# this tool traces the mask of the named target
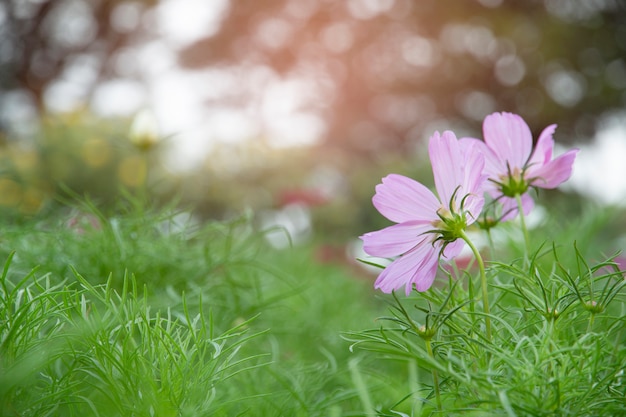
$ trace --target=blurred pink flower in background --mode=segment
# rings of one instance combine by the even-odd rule
[[[320,206],[329,202],[329,197],[320,190],[316,189],[296,188],[286,189],[279,192],[276,200],[278,207],[284,207],[293,204],[299,204],[308,207]]]
[[[71,230],[77,234],[82,235],[88,232],[93,231],[98,231],[102,230],[102,225],[100,219],[96,216],[90,213],[78,212],[80,213],[75,213],[65,222],[67,228]]]
[[[607,266],[608,267],[603,268],[603,272],[611,274],[616,272],[616,269],[621,272],[625,279],[626,279],[626,256],[622,255],[619,255],[612,259],[612,261],[615,265],[615,267],[611,267]]]

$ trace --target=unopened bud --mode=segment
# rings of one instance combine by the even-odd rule
[[[150,149],[159,142],[160,137],[157,120],[154,114],[148,110],[141,110],[134,118],[129,131],[129,139],[139,149],[146,151]]]

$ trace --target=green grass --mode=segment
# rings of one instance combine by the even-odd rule
[[[626,290],[626,278],[612,255],[598,260],[612,244],[590,239],[579,244],[565,239],[573,233],[567,226],[555,234],[556,227],[536,229],[532,234],[535,251],[525,258],[520,240],[511,239],[508,244],[487,250],[491,254],[487,269],[493,338],[487,336],[481,297],[472,298],[480,284],[477,272],[466,272],[462,281],[449,279],[448,284],[432,288],[426,293],[394,298],[383,325],[369,330],[350,333],[346,338],[354,344],[352,348],[397,361],[415,361],[426,385],[412,391],[407,389],[407,396],[382,405],[378,415],[508,416],[609,416],[626,415]],[[578,231],[579,236],[593,236],[592,229],[600,230],[598,220],[602,216],[589,214],[593,222],[572,218],[571,228]],[[516,226],[508,225],[504,228],[514,236]],[[547,225],[556,224],[555,218],[549,218]],[[552,234],[549,239],[543,232]]]
[[[340,333],[370,326],[384,306],[375,299],[370,282],[351,276],[344,267],[316,263],[312,247],[300,247],[279,251],[271,248],[249,218],[223,222],[180,222],[172,210],[122,209],[106,215],[88,203],[43,218],[3,225],[0,254],[6,262],[0,288],[0,416],[85,415],[116,416],[293,415],[359,415],[363,404],[347,362],[354,357]],[[388,390],[390,378],[374,366],[363,372],[370,387],[380,387],[382,397]]]
[[[515,225],[507,225],[487,260],[493,341],[486,340],[477,272],[471,269],[458,281],[448,280],[442,270],[439,284],[424,294],[389,296],[372,291],[373,277],[363,277],[345,265],[316,262],[313,245],[273,250],[251,218],[199,223],[172,208],[149,209],[131,202],[105,214],[88,202],[59,210],[40,218],[3,223],[0,243],[0,373],[0,416],[573,416],[626,415],[626,301],[623,276],[611,259],[613,243],[600,234],[613,220],[592,209],[566,224],[557,214],[530,235],[534,251],[526,264]]]

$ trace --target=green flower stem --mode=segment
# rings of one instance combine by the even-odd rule
[[[547,320],[548,330],[546,340],[548,351],[548,356],[549,360],[547,366],[547,370],[551,380],[555,382],[557,389],[557,395],[554,395],[558,403],[560,400],[560,395],[558,395],[559,387],[559,382],[558,373],[557,369],[559,364],[557,360],[553,359],[553,346],[557,345],[556,336],[556,321],[558,317],[556,310],[552,309],[553,310],[548,310],[548,315]]]
[[[489,229],[486,229],[486,232],[489,244],[490,254],[491,258],[495,253],[495,245],[493,239],[492,233],[491,232],[491,228],[487,228]]]
[[[471,301],[469,305],[469,310],[472,315],[474,314],[475,310],[475,306],[474,299],[475,301],[474,288],[474,284],[472,280],[469,280],[468,285],[468,294],[469,298]]]
[[[434,388],[436,400],[438,410],[442,411],[442,404],[440,394],[438,378],[438,374],[436,369],[432,370]],[[424,338],[428,354],[434,361],[435,359],[431,344],[431,338]]]
[[[529,240],[528,231],[526,225],[522,202],[520,193],[515,195],[518,208],[519,215],[523,234],[525,243],[526,255],[528,258],[530,255],[530,244]]]
[[[419,395],[420,389],[418,368],[416,359],[409,359],[408,362],[408,376],[409,378],[408,383],[410,390],[412,394],[412,402],[415,415],[421,415],[422,403],[422,398],[420,394]]]
[[[591,333],[592,331],[593,326],[595,317],[595,313],[591,311],[590,316],[587,329],[587,333]]]
[[[348,365],[351,375],[353,383],[355,386],[365,412],[366,417],[376,417],[376,412],[370,397],[368,389],[360,371],[358,367],[358,359],[352,358],[348,363]]]
[[[472,242],[464,231],[460,231],[460,236],[468,245],[472,251],[476,259],[479,266],[481,280],[481,284],[483,303],[483,310],[485,314],[486,326],[486,332],[487,340],[491,342],[492,338],[491,333],[491,326],[490,313],[488,293],[487,282],[484,264],[482,257],[476,247]]]

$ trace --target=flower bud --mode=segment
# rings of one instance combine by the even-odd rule
[[[135,116],[129,130],[129,139],[136,147],[143,151],[147,151],[157,144],[160,140],[160,135],[156,118],[152,112],[144,109]]]

